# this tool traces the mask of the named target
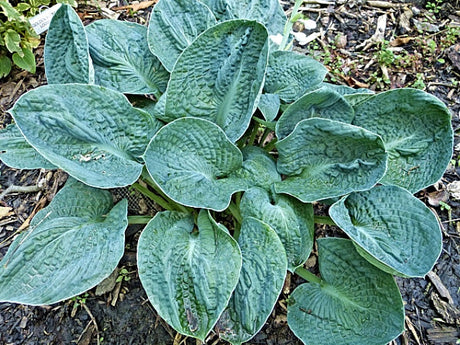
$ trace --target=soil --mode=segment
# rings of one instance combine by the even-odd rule
[[[443,230],[443,251],[435,267],[425,279],[396,279],[405,302],[406,316],[406,331],[391,344],[460,344],[460,312],[459,308],[460,288],[460,197],[455,186],[460,179],[459,145],[460,104],[459,89],[460,71],[459,36],[454,30],[460,30],[460,2],[451,0],[437,1],[396,2],[355,0],[345,1],[305,1],[302,9],[306,17],[316,21],[316,29],[306,29],[308,25],[297,23],[294,28],[300,35],[294,49],[321,60],[329,69],[328,81],[356,87],[367,87],[377,91],[398,87],[419,87],[439,97],[451,110],[455,137],[455,148],[451,164],[439,182],[417,194],[439,217]],[[130,226],[126,233],[127,249],[118,269],[124,269],[123,280],[100,292],[94,289],[79,297],[50,306],[34,307],[0,302],[0,345],[35,344],[152,344],[161,345],[198,344],[195,340],[179,335],[161,319],[149,303],[136,272],[135,249],[141,226]],[[3,192],[9,186],[41,186],[39,191],[28,193],[10,193],[1,197],[1,206],[12,209],[0,217],[0,260],[18,229],[23,229],[38,210],[46,206],[68,177],[63,172],[38,170],[26,171],[11,169],[2,163],[0,181]],[[301,343],[288,328],[286,321],[286,300],[288,292],[302,281],[299,277],[289,275],[282,294],[271,316],[262,330],[248,344],[296,345]],[[9,78],[0,79],[0,126],[4,126],[12,121],[7,111],[21,94],[46,82],[43,70],[42,45],[36,50],[38,65],[36,75],[15,70]],[[98,2],[97,6],[89,4],[80,5],[78,11],[85,22],[100,18],[101,14],[144,23],[152,7],[135,12],[123,10],[108,12],[104,7],[130,5],[125,3],[109,3]],[[131,198],[130,209],[132,213],[151,213],[156,211],[142,200]],[[318,226],[317,235],[340,230],[325,226]],[[214,345],[225,344],[212,333],[206,343]],[[316,258],[314,254],[306,264],[315,271]],[[282,1],[287,13],[292,6],[292,2]],[[378,17],[386,17],[386,24],[378,26]],[[114,191],[119,197],[124,191]],[[429,4],[438,4],[436,9]]]

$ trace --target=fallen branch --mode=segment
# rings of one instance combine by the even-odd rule
[[[32,193],[40,191],[44,189],[44,188],[45,187],[36,185],[32,186],[20,186],[12,185],[8,187],[0,194],[0,200],[3,200],[4,197],[9,194],[14,193]]]
[[[372,7],[382,8],[387,9],[396,8],[400,8],[404,6],[407,6],[407,4],[393,3],[385,1],[372,0],[368,0],[367,2],[366,0],[366,4]]]

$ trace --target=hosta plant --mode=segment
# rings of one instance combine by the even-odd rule
[[[34,305],[51,304],[75,296],[97,285],[115,269],[124,251],[124,232],[129,222],[126,200],[114,205],[108,189],[130,186],[151,198],[164,209],[150,220],[139,237],[137,252],[139,278],[155,310],[178,332],[204,341],[212,331],[231,344],[240,344],[252,338],[264,325],[279,296],[288,271],[307,280],[288,297],[288,325],[305,344],[387,344],[404,330],[404,306],[393,276],[422,277],[431,270],[441,251],[441,232],[435,215],[413,194],[439,180],[450,159],[453,139],[449,110],[438,98],[416,89],[397,89],[374,95],[371,91],[324,83],[326,69],[316,61],[277,45],[272,38],[280,34],[289,40],[289,26],[277,0],[199,0],[160,0],[154,7],[148,26],[102,19],[84,27],[71,7],[63,5],[54,17],[45,42],[45,66],[48,83],[23,95],[10,111],[15,122],[1,132],[0,145],[2,162],[18,169],[60,168],[72,176],[50,204],[35,216],[28,230],[17,236],[0,264],[0,300]],[[343,230],[342,238],[315,238],[314,222],[334,223]],[[318,259],[320,276],[302,267],[314,249]],[[330,205],[328,216],[314,214],[315,203]]]

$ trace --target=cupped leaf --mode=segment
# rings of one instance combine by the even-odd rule
[[[29,229],[17,237],[0,263],[0,303],[5,301],[33,305],[52,304],[80,294],[94,287],[111,274],[116,267],[124,252],[124,232],[128,224],[127,217],[127,201],[123,200],[114,206],[110,192],[92,188],[74,180],[69,180],[64,187],[53,199],[49,206],[38,212],[31,222]]]
[[[235,240],[213,222],[207,212],[201,211],[198,217],[198,229],[194,228],[193,215],[174,212],[160,212],[149,222],[139,238],[138,249],[138,257],[139,277],[150,301],[160,316],[177,331],[183,334],[203,340],[213,327],[229,301],[231,294],[238,282],[242,262],[240,250]]]
[[[351,345],[361,344],[372,345],[385,345],[404,331],[404,308],[400,293],[393,277],[370,264],[358,254],[350,240],[335,238],[324,238],[318,240],[318,254],[320,270],[323,279],[320,284],[314,282],[300,285],[290,296],[288,307],[288,325],[298,337],[307,345],[328,345],[332,344]]]
[[[133,107],[121,93],[95,85],[67,84],[65,85],[47,85],[28,92],[20,98],[10,112],[27,141],[42,155],[53,164],[67,172],[72,176],[89,185],[102,188],[112,188],[130,185],[138,178],[142,170],[141,158],[155,129],[154,119],[147,113]]]
[[[314,219],[313,208],[311,204],[304,204],[293,198],[288,196],[273,194],[272,198],[266,190],[254,187],[245,192],[241,201],[240,207],[243,218],[250,217],[256,218],[269,225],[278,235],[285,249],[288,261],[288,268],[292,273],[307,260],[311,252],[313,244],[314,226]]]
[[[221,316],[217,324],[217,329],[221,338],[233,344],[241,344],[251,339],[262,327],[270,315],[283,287],[287,266],[286,255],[280,240],[274,231],[266,224],[254,218],[249,217],[243,221],[238,242],[242,254],[243,262],[239,281],[227,307]]]
[[[303,96],[298,100],[289,106],[281,116],[276,125],[276,134],[278,139],[282,139],[289,135],[300,121],[310,118],[316,117],[325,118],[346,123],[351,123],[354,115],[354,111],[351,105],[339,94],[327,87],[323,87],[308,93]]]
[[[198,0],[160,0],[155,6],[152,12],[150,19],[147,36],[149,48],[154,55],[158,57],[168,71],[172,71],[174,65],[182,51],[191,44],[194,39],[200,34],[217,23],[216,18],[208,7]]]
[[[442,247],[442,235],[436,216],[419,200],[406,190],[396,186],[379,186],[367,191],[354,193],[341,199],[330,208],[329,213],[331,217],[350,237],[356,243],[379,262],[384,264],[400,274],[410,277],[424,277],[432,268],[440,254]]]
[[[261,94],[258,106],[259,109],[266,121],[274,121],[277,116],[280,109],[280,100],[279,95],[275,94]]]
[[[147,28],[141,24],[105,19],[96,21],[86,27],[89,44],[89,50],[94,63],[95,79],[97,84],[122,92],[132,94],[153,94],[158,97],[165,91],[169,79],[169,75],[160,62],[149,50],[147,42]]]
[[[84,27],[79,17],[72,7],[66,4],[62,4],[52,18],[46,37],[44,52],[44,57],[45,73],[47,78],[48,84],[56,84],[79,83],[88,84],[94,82],[94,72],[89,53],[88,41]]]
[[[165,121],[187,116],[203,118],[214,122],[224,130],[230,140],[234,142],[242,136],[248,127],[253,113],[257,107],[257,100],[261,91],[268,57],[268,35],[266,29],[260,24],[256,22],[243,20],[230,20],[217,25],[205,31],[188,47],[181,54],[173,70],[167,91]]]
[[[452,154],[453,136],[450,113],[446,106],[437,98],[420,90],[412,89],[397,89],[381,93],[372,97],[361,103],[356,108],[356,112],[353,124],[363,127],[377,133],[382,137],[389,155],[388,170],[381,183],[391,185],[398,185],[414,193],[438,181],[442,176],[450,160]]]
[[[228,139],[223,131],[216,125],[206,120],[194,118],[183,118],[172,122],[161,129],[152,139],[145,153],[144,157],[149,174],[166,195],[175,201],[187,206],[210,209],[218,211],[222,211],[228,207],[232,194],[246,188],[246,183],[243,178],[230,176],[234,172],[242,167],[243,160],[241,151],[232,143]]]
[[[321,84],[333,90],[343,96],[357,94],[364,94],[373,95],[374,91],[364,88],[360,88],[356,89],[345,85],[330,84],[330,83],[325,82]]]
[[[11,124],[4,129],[0,131],[0,160],[8,166],[17,169],[56,169],[56,167],[37,152],[26,140],[18,128],[15,124]]]
[[[297,100],[309,89],[313,88],[322,82],[328,70],[322,64],[315,60],[304,55],[291,51],[277,51],[270,54],[266,77],[266,81],[264,85],[264,90],[269,93],[278,94],[281,100],[289,103]]]
[[[238,177],[245,180],[248,186],[255,186],[263,188],[267,190],[271,190],[275,182],[281,181],[281,177],[277,170],[276,163],[274,160],[266,151],[259,147],[253,146],[247,146],[242,150],[243,156],[243,167],[231,175],[234,177]]]
[[[276,144],[279,154],[277,165],[279,172],[288,176],[281,182],[275,183],[275,192],[289,194],[304,202],[310,202],[340,196],[351,192],[370,189],[381,179],[386,170],[387,156],[382,139],[378,135],[362,128],[336,121],[325,119],[313,118],[299,122],[292,133],[287,137]]]

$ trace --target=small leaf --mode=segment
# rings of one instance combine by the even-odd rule
[[[3,163],[10,167],[17,169],[56,169],[56,167],[37,152],[26,140],[18,128],[15,124],[11,124],[4,129],[0,131],[0,158]]]
[[[249,217],[243,221],[241,228],[241,234],[238,240],[242,255],[243,262],[239,281],[227,307],[218,321],[217,328],[219,337],[233,344],[240,344],[249,340],[263,327],[274,307],[283,286],[287,268],[286,256],[282,244],[274,231],[266,224],[254,218]]]
[[[21,38],[19,34],[15,31],[11,29],[7,29],[4,33],[3,37],[5,44],[6,47],[10,53],[12,53],[16,52],[22,55],[23,53],[22,49],[20,46]]]
[[[270,226],[278,235],[286,251],[288,262],[288,269],[293,272],[307,260],[311,252],[313,244],[314,226],[314,219],[313,208],[311,204],[304,204],[293,198],[288,196],[274,194],[271,199],[269,192],[259,188],[254,187],[245,192],[241,201],[240,207],[243,218],[249,217],[253,217],[260,220]]]
[[[10,72],[12,68],[12,63],[9,57],[5,56],[0,56],[0,78],[6,77]]]
[[[67,172],[72,176],[89,185],[102,188],[113,188],[130,185],[139,177],[143,166],[140,158],[155,130],[155,120],[148,114],[133,107],[121,93],[95,85],[67,84],[65,85],[47,85],[30,91],[22,96],[10,111],[21,131],[31,145],[50,162]]]
[[[34,73],[36,72],[36,66],[35,57],[32,51],[33,50],[23,48],[22,50],[23,56],[21,57],[18,53],[14,53],[12,56],[13,62],[19,67],[29,72]]]
[[[278,94],[280,99],[288,103],[295,101],[301,97],[307,90],[313,88],[322,82],[328,70],[320,63],[313,59],[291,51],[276,51],[270,55],[266,76],[266,80],[264,85],[264,89],[267,93]]]
[[[76,12],[68,5],[62,4],[52,18],[46,37],[44,52],[44,60],[46,77],[49,84],[81,83],[86,84],[91,83],[94,79],[94,73],[89,55],[88,42],[84,27]]]
[[[0,301],[33,305],[52,304],[80,294],[92,288],[109,276],[116,267],[124,252],[124,232],[127,226],[127,203],[124,199],[114,207],[110,192],[89,187],[74,180],[69,180],[61,191],[54,197],[49,206],[38,212],[31,222],[29,230],[20,234],[12,244],[0,264]]]
[[[222,128],[232,142],[238,140],[244,133],[248,127],[252,116],[257,107],[257,101],[262,87],[268,56],[268,35],[266,29],[259,23],[243,20],[230,20],[214,26],[204,32],[183,51],[176,63],[168,85],[166,101],[166,113],[163,120],[168,122],[180,117],[186,116],[203,118],[213,122]]]
[[[277,165],[279,172],[288,177],[281,182],[275,183],[275,192],[280,193],[285,193],[293,196],[304,202],[310,202],[340,196],[351,192],[370,189],[381,179],[385,172],[387,156],[382,139],[378,135],[359,127],[332,120],[316,118],[311,118],[298,123],[293,132],[287,137],[276,144],[279,154]]]
[[[276,134],[278,139],[282,139],[289,135],[300,121],[310,118],[316,117],[325,118],[346,123],[351,123],[354,115],[354,111],[351,105],[339,94],[326,87],[321,87],[321,88],[308,93],[292,104],[286,109],[279,119],[276,125]]]
[[[351,241],[337,238],[323,238],[318,240],[318,254],[320,271],[323,279],[321,283],[309,283],[298,286],[289,298],[288,309],[288,324],[298,338],[308,345],[328,345],[332,344],[351,345],[361,344],[372,345],[383,345],[388,343],[404,331],[404,308],[400,293],[392,276],[379,270],[361,257],[356,251]]]
[[[203,340],[214,326],[229,301],[232,292],[237,284],[242,263],[241,254],[238,245],[231,236],[211,221],[208,213],[202,210],[198,217],[198,230],[194,229],[193,215],[174,212],[160,212],[149,222],[139,238],[138,249],[138,257],[139,277],[150,301],[160,316],[177,331],[183,334]]]
[[[280,107],[280,99],[278,95],[274,94],[261,94],[260,100],[258,106],[258,107],[266,121],[273,121],[277,117]]]
[[[387,266],[401,275],[409,277],[424,277],[432,268],[440,254],[442,247],[442,237],[440,228],[436,217],[427,206],[404,189],[394,186],[379,186],[367,191],[357,193],[353,193],[334,204],[329,211],[331,217],[339,227],[343,229],[351,239],[378,262]]]
[[[182,118],[170,123],[158,131],[149,144],[144,157],[149,174],[168,197],[184,205],[199,208],[206,208],[218,211],[222,211],[228,207],[232,194],[246,188],[246,183],[243,178],[230,176],[233,172],[241,168],[243,159],[241,153],[237,147],[227,139],[224,132],[216,125],[206,120],[194,118]]]
[[[154,55],[149,51],[147,40],[147,27],[136,23],[105,19],[96,21],[86,27],[88,37],[90,54],[94,65],[96,83],[103,86],[125,93],[134,94],[153,94],[158,97],[166,90],[169,74]]]
[[[150,19],[147,38],[149,47],[153,54],[157,56],[168,71],[172,71],[175,63],[183,50],[191,44],[198,35],[216,24],[216,20],[210,9],[198,0],[161,0],[155,6],[152,12]]]
[[[451,123],[451,116],[446,106],[438,98],[420,90],[412,89],[397,89],[381,93],[372,97],[361,103],[356,108],[356,114],[352,124],[366,128],[380,135],[384,141],[386,149],[389,153],[388,170],[381,183],[391,185],[398,185],[414,193],[438,181],[442,176],[452,156],[453,134]]]

